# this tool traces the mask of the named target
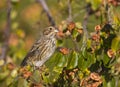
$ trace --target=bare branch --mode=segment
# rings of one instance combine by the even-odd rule
[[[68,20],[67,18],[68,22],[71,22],[72,20],[72,11],[71,4],[71,0],[68,0]]]
[[[7,23],[6,28],[4,32],[4,34],[5,38],[3,39],[5,39],[3,45],[2,49],[2,53],[0,57],[0,59],[4,59],[5,63],[6,62],[6,58],[9,46],[9,43],[8,43],[10,35],[10,29],[11,21],[10,17],[11,11],[11,0],[7,0]]]
[[[40,3],[44,10],[45,11],[50,23],[51,23],[52,26],[55,26],[56,25],[54,20],[52,16],[46,3],[45,0],[35,0]]]

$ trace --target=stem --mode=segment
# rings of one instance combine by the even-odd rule
[[[89,16],[90,16],[89,11],[90,10],[88,5],[87,7],[86,5],[86,13],[84,17],[83,24],[83,30],[84,32],[83,41],[82,45],[81,50],[85,49],[89,35],[88,37],[87,25]]]
[[[11,13],[11,0],[7,0],[7,21],[6,28],[4,32],[5,39],[3,45],[2,49],[2,53],[0,57],[1,60],[2,58],[5,62],[6,64],[6,59],[8,50],[9,48],[9,42],[8,44],[10,37],[10,28],[11,30],[10,26],[11,28],[10,24],[11,26],[11,21],[10,17]]]
[[[72,20],[72,13],[71,2],[72,1],[68,0],[68,22],[71,22]]]
[[[48,19],[52,26],[55,26],[56,25],[54,20],[52,16],[46,3],[45,0],[35,0],[40,3],[46,13],[46,14],[48,18]]]

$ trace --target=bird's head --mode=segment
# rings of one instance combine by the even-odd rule
[[[47,27],[44,31],[43,33],[46,37],[50,38],[55,36],[58,31],[56,27],[50,26],[51,27]]]

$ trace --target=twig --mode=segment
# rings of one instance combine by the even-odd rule
[[[75,39],[70,35],[70,37],[74,45],[75,49],[76,52],[80,52],[78,43],[77,43]]]
[[[52,16],[46,3],[45,0],[35,0],[40,3],[46,13],[46,14],[48,18],[48,19],[52,26],[55,26],[56,25],[54,20]]]
[[[88,20],[90,13],[89,5],[87,6],[86,7],[86,13],[84,17],[83,24],[83,32],[84,30],[83,43],[81,49],[82,51],[86,46],[87,42],[85,41],[87,41],[89,36],[88,35],[87,26]]]
[[[10,17],[11,11],[11,0],[7,0],[7,21],[6,30],[5,28],[4,35],[5,36],[4,40],[5,38],[2,49],[2,53],[0,57],[0,59],[3,59],[6,63],[6,58],[9,46],[9,43],[8,43],[10,35],[10,29],[11,21]]]
[[[71,0],[68,0],[68,20],[67,18],[68,22],[71,22],[72,20],[72,11],[71,4]]]
[[[70,22],[72,22],[73,21],[72,14],[71,1],[72,0],[68,0],[68,17],[67,21]],[[75,47],[75,49],[78,53],[79,52],[79,48],[78,44],[75,39],[71,36],[70,37]]]
[[[103,2],[105,10],[105,14],[104,14],[107,22],[111,25],[113,24],[113,11],[112,6],[110,6],[106,0],[104,0],[104,4]]]
[[[115,77],[115,87],[118,87],[119,81],[119,77]]]

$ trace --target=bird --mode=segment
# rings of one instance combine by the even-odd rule
[[[45,28],[40,38],[34,43],[32,47],[27,54],[23,60],[21,64],[22,68],[23,67],[27,65],[33,66],[36,67],[40,67],[48,60],[50,60],[48,59],[52,56],[56,49],[56,44],[57,38],[56,40],[56,35],[58,31],[56,27],[51,26],[46,28]]]

